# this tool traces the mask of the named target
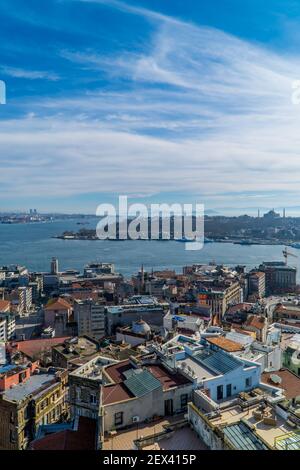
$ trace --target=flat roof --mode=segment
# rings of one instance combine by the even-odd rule
[[[195,360],[191,357],[185,357],[187,358],[177,361],[181,366],[184,363],[193,370],[198,379],[205,379],[217,376],[214,372],[207,368],[197,361]]]
[[[274,447],[277,438],[293,431],[286,421],[277,414],[276,417],[276,424],[274,425],[265,424],[262,419],[256,419],[253,413],[259,409],[259,405],[255,405],[247,410],[241,409],[240,405],[235,405],[227,409],[221,411],[221,416],[210,420],[213,425],[227,425],[240,422],[242,419],[246,419],[250,425],[254,426],[257,435],[262,438],[262,440],[272,447]],[[271,413],[273,409],[269,407],[264,411]]]
[[[18,401],[22,400],[28,396],[32,394],[33,395],[55,383],[55,375],[50,373],[40,374],[32,375],[29,379],[24,382],[17,385],[12,388],[5,391],[3,395],[6,400],[13,401]]]
[[[282,389],[285,391],[285,395],[287,399],[291,399],[296,398],[300,396],[300,379],[297,375],[286,369],[280,369],[282,370],[271,372],[266,372],[262,373],[261,378],[262,382]],[[272,380],[272,376],[276,376],[280,377],[281,381],[280,383],[276,383]]]
[[[159,364],[154,364],[156,365],[152,365],[146,366],[149,371],[161,382],[164,391],[174,387],[186,384],[188,384],[190,381],[185,377],[179,373],[173,374],[170,373],[163,365]]]
[[[135,398],[133,394],[122,384],[124,383],[119,383],[115,384],[104,386],[102,390],[103,394],[103,405],[109,405],[111,404],[129,400],[130,399]]]
[[[131,365],[129,360],[126,360],[109,366],[104,369],[106,373],[115,383],[119,383],[124,381],[125,379],[126,381],[126,376],[123,372],[134,369],[135,368]]]
[[[183,415],[178,415],[176,416],[166,417],[158,420],[152,423],[139,423],[138,427],[135,426],[125,430],[117,431],[117,434],[113,436],[106,435],[103,445],[103,450],[112,450],[117,451],[132,450],[134,446],[134,441],[142,436],[145,437],[156,434],[165,430],[165,428],[183,418]]]

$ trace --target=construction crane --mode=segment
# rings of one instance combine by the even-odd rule
[[[298,258],[298,256],[292,253],[288,252],[287,247],[285,247],[285,248],[282,252],[285,259],[285,263],[287,266],[288,260],[288,256],[289,256],[293,257]]]

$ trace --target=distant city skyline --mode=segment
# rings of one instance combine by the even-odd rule
[[[300,107],[292,103],[293,83],[300,79],[299,32],[300,5],[291,0],[211,2],[140,0],[134,2],[117,0],[44,0],[40,6],[35,0],[0,2],[1,31],[0,52],[1,56],[0,79],[6,83],[6,104],[0,106],[0,144],[1,148],[0,211],[19,210],[36,207],[42,212],[50,211],[94,213],[98,204],[112,201],[120,194],[127,194],[134,201],[203,203],[206,209],[224,213],[254,213],[259,208],[286,207],[289,215],[298,213],[299,183]]]

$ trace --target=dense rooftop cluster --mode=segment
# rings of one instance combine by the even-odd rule
[[[216,264],[185,266],[180,274],[171,270],[147,272],[142,265],[140,272],[128,279],[117,273],[111,263],[90,263],[81,273],[75,270],[60,272],[57,259],[52,259],[49,272],[31,272],[24,266],[3,266],[0,270],[0,403],[0,448],[5,449],[124,449],[205,449],[246,449],[251,450],[294,449],[300,447],[300,308],[295,269],[281,262],[265,262],[248,273],[243,266],[229,267]]]

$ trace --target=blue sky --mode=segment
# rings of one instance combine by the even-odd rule
[[[127,194],[133,201],[152,202],[197,202],[220,212],[252,212],[257,208],[290,207],[290,212],[298,210],[300,158],[300,107],[292,103],[292,82],[300,79],[300,2],[288,0],[213,0],[209,1],[181,0],[121,1],[113,0],[0,0],[0,79],[5,81],[7,89],[7,105],[0,105],[0,211],[36,207],[41,211],[94,212],[101,202],[115,202],[118,194]]]

